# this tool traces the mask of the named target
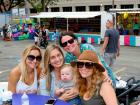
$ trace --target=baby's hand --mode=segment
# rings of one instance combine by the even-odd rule
[[[65,89],[61,88],[60,91],[62,93],[64,93]]]

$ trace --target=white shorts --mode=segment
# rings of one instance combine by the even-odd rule
[[[35,42],[39,42],[39,37],[34,37]]]

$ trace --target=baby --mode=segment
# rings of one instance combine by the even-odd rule
[[[72,67],[70,65],[66,64],[61,68],[60,75],[61,73],[61,80],[58,82],[57,87],[55,93],[56,96],[60,96],[62,94],[66,91],[73,88],[75,85],[74,80],[73,82],[73,77],[74,73],[72,72],[74,72]],[[77,97],[73,99],[66,101],[73,105],[80,105],[80,101],[79,97]]]

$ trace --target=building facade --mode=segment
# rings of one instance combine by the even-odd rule
[[[108,11],[109,9],[115,7],[113,8],[122,9],[127,9],[136,8],[140,8],[140,0],[86,0],[86,3],[85,0],[58,0],[60,1],[56,4],[58,5],[52,5],[54,6],[48,5],[50,6],[46,7],[46,10],[50,12],[67,12],[82,11]]]

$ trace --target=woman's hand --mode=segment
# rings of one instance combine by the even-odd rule
[[[106,77],[106,79],[105,77],[103,81],[105,81],[112,85],[112,79],[111,81],[110,77]]]
[[[108,74],[106,70],[104,70],[106,71],[102,73],[105,75],[105,78],[102,80],[107,82],[111,84],[112,84],[112,81]]]
[[[40,79],[44,79],[42,78],[46,77],[46,75],[43,69],[40,74],[39,80]]]
[[[74,88],[73,88],[69,90],[68,90],[59,97],[59,99],[66,101],[74,98],[78,95],[78,91]]]

